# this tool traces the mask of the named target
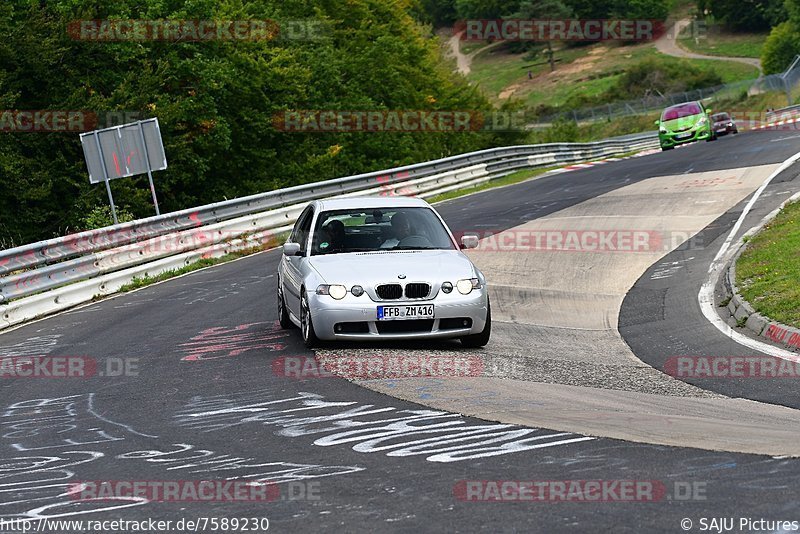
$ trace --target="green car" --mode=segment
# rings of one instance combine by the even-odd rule
[[[701,140],[712,141],[716,139],[716,135],[713,131],[712,124],[709,115],[712,109],[705,109],[700,102],[694,101],[670,106],[663,111],[660,120],[656,120],[655,124],[659,127],[659,139],[662,150],[669,150],[680,144],[688,143]]]

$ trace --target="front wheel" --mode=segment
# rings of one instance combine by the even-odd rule
[[[479,333],[462,337],[461,342],[463,346],[471,348],[476,348],[485,346],[489,341],[491,333],[491,310],[489,301],[487,299],[487,311],[486,322],[483,330]]]
[[[280,287],[277,292],[278,302],[278,316],[280,327],[284,329],[291,329],[294,325],[289,317],[288,311],[286,308],[285,302]]]
[[[301,330],[304,343],[307,348],[314,348],[318,343],[318,339],[314,331],[314,330],[307,298],[305,291],[305,287],[301,291],[302,296],[301,299],[301,308],[300,312]]]
[[[662,151],[672,150],[675,147],[671,146],[663,146],[661,147]]]

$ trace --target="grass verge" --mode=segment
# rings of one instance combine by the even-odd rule
[[[760,58],[763,45],[769,33],[726,33],[712,30],[695,37],[682,34],[677,41],[680,46],[692,52],[705,55],[716,56]]]
[[[751,239],[736,264],[736,283],[742,295],[759,313],[779,322],[796,327],[800,327],[800,202],[794,202],[784,207],[776,218],[764,227],[764,229]]]
[[[566,108],[582,99],[596,99],[615,85],[627,69],[632,65],[648,59],[655,59],[665,64],[687,65],[720,74],[723,84],[756,78],[759,73],[755,67],[739,63],[726,61],[677,58],[660,54],[653,44],[623,45],[602,43],[581,47],[563,47],[556,51],[556,57],[561,60],[553,73],[541,58],[525,61],[525,54],[510,53],[506,47],[500,46],[476,57],[472,64],[472,70],[468,77],[492,102],[499,103],[511,98],[521,101],[528,107],[543,105]],[[532,73],[533,78],[528,80],[527,71]]]
[[[531,169],[518,171],[498,179],[489,181],[472,187],[450,191],[425,199],[431,204],[448,200],[489,189],[518,183],[553,170],[560,168],[556,166],[538,169]]]
[[[280,243],[285,240],[286,234],[269,239],[268,243],[233,252],[217,258],[203,258],[195,262],[180,268],[168,270],[153,276],[134,277],[131,282],[125,284],[119,289],[118,293],[125,293],[195,271],[208,267],[228,262],[276,247]]]

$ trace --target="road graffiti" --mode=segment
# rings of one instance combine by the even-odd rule
[[[364,470],[361,466],[310,464],[271,459],[233,456],[187,443],[161,444],[157,436],[143,433],[125,424],[110,420],[94,408],[95,393],[62,397],[26,400],[8,405],[0,415],[0,439],[12,441],[11,446],[16,452],[7,457],[0,456],[0,518],[16,518],[28,521],[68,517],[115,510],[149,504],[151,499],[135,496],[117,496],[113,498],[75,498],[86,488],[78,468],[92,462],[94,472],[112,472],[119,467],[120,461],[138,463],[165,471],[197,475],[211,473],[225,480],[238,480],[250,484],[296,483],[312,479],[349,474]],[[131,447],[125,442],[131,436],[137,437],[136,443],[153,441],[149,448]]]
[[[56,347],[61,334],[53,334],[51,335],[35,336],[26,339],[15,344],[0,347],[0,357],[25,356],[37,356],[51,353]]]
[[[430,462],[453,462],[490,457],[587,441],[595,438],[564,432],[549,433],[543,430],[506,424],[481,424],[469,422],[459,414],[430,410],[408,410],[347,401],[326,401],[322,395],[304,392],[288,398],[277,398],[269,390],[209,397],[196,397],[175,417],[179,425],[204,432],[219,431],[242,425],[255,424],[279,426],[279,435],[286,437],[315,436],[314,445],[325,446],[348,445],[356,452],[369,453],[380,452],[392,457],[423,456]]]
[[[282,329],[275,323],[258,322],[245,324],[233,327],[214,327],[203,330],[200,334],[179,346],[183,361],[201,361],[238,356],[249,351],[266,351],[273,352],[285,350],[286,346],[281,340],[292,334]]]

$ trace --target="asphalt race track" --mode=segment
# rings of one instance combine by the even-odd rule
[[[298,332],[279,330],[275,305],[277,249],[208,269],[64,313],[0,335],[0,356],[80,357],[97,364],[95,371],[70,378],[3,378],[0,426],[0,533],[9,519],[110,520],[165,520],[175,523],[200,518],[269,518],[269,530],[300,532],[335,529],[347,532],[492,531],[681,532],[687,518],[699,532],[702,517],[800,521],[800,502],[794,495],[800,471],[800,460],[774,455],[739,453],[703,445],[680,446],[598,437],[601,433],[543,425],[532,427],[506,420],[497,398],[482,397],[496,414],[474,418],[431,406],[465,404],[464,413],[479,413],[467,379],[427,381],[432,391],[422,391],[413,380],[370,380],[366,387],[336,376],[287,377],[280,371],[286,358],[314,358],[303,346]],[[479,380],[515,380],[538,392],[546,386],[579,388],[584,396],[645,395],[671,402],[742,403],[751,398],[766,410],[797,409],[800,399],[792,381],[706,381],[687,384],[658,373],[669,356],[750,354],[706,323],[696,299],[710,262],[741,211],[748,196],[772,168],[800,150],[800,137],[787,132],[759,132],[545,177],[443,203],[437,208],[454,231],[505,231],[621,198],[629,206],[634,192],[645,206],[658,205],[664,188],[697,179],[703,200],[728,199],[720,214],[711,210],[691,220],[702,224],[692,244],[636,260],[641,272],[625,267],[631,290],[603,297],[587,308],[611,318],[596,328],[581,323],[595,319],[553,307],[553,324],[539,307],[528,309],[524,318],[500,314],[492,342],[483,350],[463,351],[455,341],[428,345],[324,346],[321,359],[344,353],[371,354],[463,353],[485,359],[497,372]],[[160,499],[107,500],[76,495],[78,483],[96,481],[199,481],[276,482],[275,492],[266,501],[223,498],[211,503]],[[631,481],[653,490],[628,499],[614,494],[596,502],[493,502],[489,481]],[[769,186],[741,230],[745,230],[800,188],[799,169],[792,167]],[[604,286],[590,283],[596,272],[578,260],[558,265],[566,279],[571,265],[584,269],[585,291],[604,294]],[[566,345],[553,332],[591,332],[594,337],[582,345]],[[611,361],[622,354],[610,344],[625,345],[633,355],[625,366]],[[549,404],[516,406],[533,418]],[[52,532],[89,532],[87,526],[53,527]],[[549,307],[556,299],[539,291],[537,298]],[[476,261],[504,261],[498,253]]]

